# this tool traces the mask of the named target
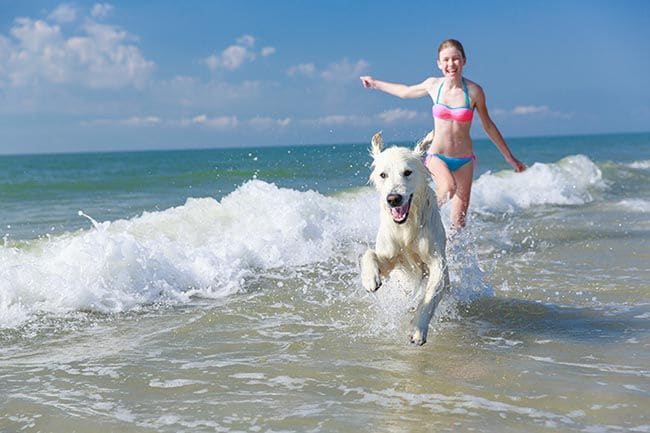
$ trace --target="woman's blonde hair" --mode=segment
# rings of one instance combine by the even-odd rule
[[[438,49],[438,58],[440,54],[440,53],[443,49],[448,48],[450,47],[455,48],[461,53],[462,57],[462,58],[466,60],[464,49],[462,45],[458,40],[452,39],[447,39],[441,43]]]

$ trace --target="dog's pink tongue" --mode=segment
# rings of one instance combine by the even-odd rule
[[[403,220],[405,218],[408,211],[408,204],[404,204],[406,205],[395,207],[390,209],[391,213],[392,216],[394,220],[399,221]]]

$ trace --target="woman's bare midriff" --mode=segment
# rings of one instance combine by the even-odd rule
[[[470,135],[470,124],[463,124],[458,122],[442,120],[438,120],[435,130],[433,142],[430,146],[429,152],[434,153],[440,153],[450,157],[461,157],[473,153],[472,141]]]

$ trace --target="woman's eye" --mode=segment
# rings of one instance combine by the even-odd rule
[[[389,176],[384,172],[383,172],[378,175],[383,179],[385,179]]]
[[[403,173],[405,177],[409,177],[412,173],[412,171],[410,170],[405,170],[404,173]]]

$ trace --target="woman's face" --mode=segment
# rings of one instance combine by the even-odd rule
[[[440,51],[437,62],[439,68],[445,77],[452,78],[458,77],[462,75],[462,69],[466,62],[459,50],[454,47],[447,47]]]

